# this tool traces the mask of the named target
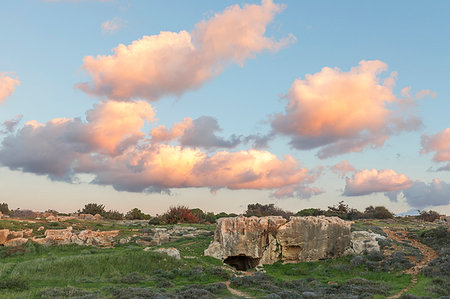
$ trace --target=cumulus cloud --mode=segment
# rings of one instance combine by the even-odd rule
[[[174,125],[170,131],[164,126],[159,126],[153,129],[150,133],[153,142],[168,142],[177,139],[182,146],[210,148],[232,148],[241,143],[240,137],[233,135],[228,139],[217,136],[216,133],[222,131],[216,119],[208,116],[202,116],[194,120],[191,118],[186,118],[182,121]]]
[[[0,73],[0,103],[5,102],[8,97],[12,95],[16,87],[20,85],[20,81],[16,78],[13,78],[9,76],[5,73]]]
[[[398,173],[391,169],[382,170],[370,169],[372,170],[365,169],[357,172],[350,178],[346,178],[346,184],[343,195],[348,196],[355,196],[366,195],[378,192],[388,192],[405,189],[410,187],[412,183],[410,179],[406,176]]]
[[[20,121],[22,120],[23,116],[24,115],[20,114],[13,117],[15,118],[9,119],[3,122],[2,127],[5,129],[0,131],[2,133],[12,133],[16,128]]]
[[[347,161],[345,160],[331,167],[331,169],[334,173],[338,174],[341,178],[344,178],[345,177],[347,173],[355,172],[357,170]]]
[[[101,30],[103,34],[110,34],[114,33],[123,27],[125,23],[123,20],[117,17],[114,17],[113,19],[105,21],[101,26]]]
[[[404,196],[408,204],[413,207],[421,209],[432,206],[446,205],[450,204],[450,184],[449,184],[438,179],[434,179],[431,183],[427,184],[423,182],[419,181],[414,182],[411,187],[403,191]]]
[[[94,108],[86,112],[87,122],[83,122],[80,118],[64,118],[52,119],[44,124],[33,121],[27,122],[24,127],[15,134],[8,135],[3,139],[0,151],[0,163],[10,168],[38,174],[48,174],[51,178],[69,180],[73,174],[78,159],[85,155],[96,153],[115,156],[119,154],[132,145],[136,145],[138,141],[144,135],[140,130],[146,120],[153,120],[154,112],[150,104],[143,102],[119,102],[109,101],[94,106]]]
[[[400,99],[393,94],[393,88],[395,84],[396,73],[391,73],[385,80],[380,79],[380,74],[387,70],[387,65],[380,61],[362,61],[348,72],[344,72],[337,68],[324,67],[320,72],[306,75],[305,79],[299,79],[295,80],[285,98],[287,102],[284,113],[274,115],[271,122],[273,130],[277,133],[289,136],[291,146],[296,149],[305,150],[320,148],[317,155],[320,159],[351,152],[359,152],[369,147],[373,148],[382,147],[390,135],[404,131],[410,131],[419,128],[422,124],[421,120],[414,114],[412,109],[414,102],[410,99]]]
[[[434,135],[428,136],[430,135],[422,135],[421,140],[422,147],[421,154],[425,153],[434,152],[433,160],[436,162],[445,162],[450,161],[450,131],[450,127],[439,132]],[[437,170],[450,170],[450,162],[445,166],[441,167]]]
[[[293,36],[277,41],[264,35],[268,24],[273,20],[274,16],[282,10],[282,6],[274,3],[270,0],[263,0],[262,5],[234,5],[229,7],[222,13],[215,14],[213,18],[197,23],[192,33],[186,31],[174,32],[161,32],[157,35],[145,36],[129,45],[121,44],[115,48],[112,55],[87,56],[83,60],[83,69],[92,77],[91,81],[76,86],[88,94],[116,99],[126,100],[139,98],[154,101],[165,95],[180,95],[186,91],[195,89],[221,72],[225,66],[231,63],[243,64],[245,60],[264,50],[276,51],[294,40]]]
[[[86,112],[86,121],[76,118],[60,118],[51,120],[43,124],[31,120],[15,133],[11,133],[4,138],[0,150],[0,164],[9,168],[48,176],[52,179],[74,181],[78,174],[92,174],[95,178],[91,183],[112,186],[117,190],[135,192],[169,192],[171,188],[208,187],[214,192],[222,188],[233,189],[264,189],[277,191],[283,188],[283,196],[311,196],[320,192],[313,188],[309,189],[308,185],[314,182],[320,175],[322,167],[309,171],[301,166],[290,156],[279,157],[267,151],[251,149],[233,152],[221,151],[211,154],[206,153],[199,148],[153,142],[145,137],[141,130],[145,122],[154,120],[154,109],[146,102],[121,102],[109,101],[94,105],[93,109]],[[183,136],[172,128],[165,138],[159,129],[159,140],[169,140],[175,136]],[[177,124],[182,128],[186,123],[195,127],[195,119]],[[186,130],[181,130],[184,135]],[[290,192],[285,187],[290,187]]]

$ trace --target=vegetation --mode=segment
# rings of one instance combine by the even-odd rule
[[[288,219],[291,215],[292,217],[293,213],[274,206],[274,204],[270,204],[264,205],[257,203],[255,204],[249,204],[245,213],[243,214],[246,216],[255,216],[259,217],[266,216],[283,216],[281,217]]]
[[[440,218],[440,214],[438,212],[431,210],[427,211],[424,210],[419,212],[421,213],[416,217],[419,219],[425,221],[432,222]]]
[[[127,212],[127,213],[125,216],[126,219],[133,220],[148,220],[152,217],[150,215],[143,213],[140,209],[136,208],[135,208],[131,210]]]
[[[8,204],[6,203],[0,203],[0,212],[3,214],[8,215],[10,211],[9,208]]]
[[[118,211],[116,210],[110,210],[106,212],[105,213],[103,216],[104,218],[114,220],[122,220],[124,217],[124,215]]]
[[[164,218],[167,224],[188,223],[198,223],[199,221],[198,217],[192,213],[190,209],[188,207],[184,206],[177,206],[173,207],[170,207],[168,211],[164,214]]]
[[[89,214],[93,215],[100,214],[98,215],[104,216],[106,212],[105,207],[103,204],[91,203],[89,203],[85,205],[83,209],[78,211],[80,213],[85,214]]]

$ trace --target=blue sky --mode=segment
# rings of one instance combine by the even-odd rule
[[[391,202],[381,190],[358,196],[342,196],[347,181],[328,169],[345,159],[357,170],[346,174],[351,181],[358,171],[375,169],[379,171],[389,169],[410,179],[409,186],[420,180],[430,187],[433,179],[439,179],[445,191],[450,181],[450,171],[435,171],[449,160],[433,161],[434,149],[422,155],[421,135],[434,136],[449,127],[450,91],[447,72],[450,66],[450,22],[447,16],[450,6],[449,1],[435,1],[425,4],[420,1],[275,1],[286,6],[267,25],[264,35],[278,40],[292,34],[297,40],[276,51],[260,50],[249,56],[241,66],[231,62],[217,75],[178,96],[169,95],[149,102],[156,112],[157,122],[147,122],[141,131],[146,134],[160,124],[168,128],[188,117],[195,119],[205,115],[216,119],[222,131],[215,133],[224,138],[235,135],[268,134],[272,129],[270,118],[276,113],[285,113],[286,95],[295,79],[305,79],[306,74],[318,74],[324,67],[339,68],[344,74],[363,60],[381,60],[389,68],[379,76],[384,79],[393,71],[398,73],[392,93],[398,97],[403,87],[411,86],[411,94],[424,90],[435,92],[437,96],[415,100],[416,106],[412,108],[423,123],[423,127],[391,134],[382,147],[343,154],[323,159],[317,157],[318,148],[302,151],[289,145],[292,136],[277,132],[264,150],[274,154],[280,159],[285,155],[291,155],[299,165],[310,170],[323,166],[322,174],[310,186],[319,188],[323,193],[307,198],[295,197],[271,198],[272,188],[231,190],[224,188],[213,194],[209,191],[210,186],[188,188],[170,188],[172,195],[143,192],[116,191],[108,184],[71,183],[51,180],[43,173],[24,171],[22,163],[12,167],[4,153],[0,171],[1,201],[6,201],[12,207],[74,211],[85,203],[94,201],[124,211],[137,206],[152,214],[163,212],[168,206],[180,203],[213,211],[242,211],[249,202],[274,203],[284,208],[295,211],[310,206],[323,208],[343,200],[352,206],[363,208],[369,205],[386,205],[397,213],[418,207],[450,213],[450,195],[443,195],[439,205],[423,196],[421,205],[400,196],[397,202]],[[6,1],[0,8],[0,71],[21,81],[0,107],[0,124],[19,114],[24,116],[15,131],[0,138],[20,138],[20,131],[28,120],[44,123],[52,119],[80,117],[85,121],[85,113],[105,98],[99,95],[90,95],[74,87],[78,82],[90,82],[91,76],[82,69],[84,56],[112,55],[111,50],[121,44],[128,45],[144,36],[158,35],[162,31],[178,32],[184,30],[191,32],[200,21],[214,19],[214,13],[221,14],[228,6],[236,4],[242,6],[247,3],[260,5],[260,1],[100,1]],[[235,152],[252,148],[252,143],[240,143],[237,147],[229,149],[213,148],[201,149],[210,156],[221,150]],[[118,20],[119,28],[113,32],[102,31],[102,24],[109,20]],[[88,181],[97,175],[81,173],[82,181]]]

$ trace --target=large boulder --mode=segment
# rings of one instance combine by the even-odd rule
[[[320,216],[316,217],[291,217],[289,221],[279,216],[257,217],[248,217],[241,216],[218,219],[214,241],[203,254],[218,258],[240,270],[244,270],[263,264],[271,264],[279,260],[290,262],[296,262],[311,261],[343,255],[350,245],[350,230],[351,222],[342,220],[340,218]]]
[[[9,233],[9,229],[1,229],[0,232],[0,245],[2,245],[7,241]]]
[[[21,238],[16,238],[9,240],[4,243],[4,246],[9,247],[13,247],[22,245],[28,242],[28,240],[29,239],[20,237]]]
[[[365,231],[355,231],[351,233],[351,241],[352,245],[349,252],[350,253],[359,255],[360,254],[376,251],[379,252],[380,248],[378,241],[380,239],[386,239],[386,237],[376,233]]]
[[[180,252],[175,248],[171,247],[169,248],[161,248],[154,250],[154,251],[159,253],[168,255],[169,256],[179,260],[181,259]],[[146,251],[149,251],[147,250],[143,249]]]

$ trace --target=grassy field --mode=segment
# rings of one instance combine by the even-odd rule
[[[240,290],[254,297],[263,298],[309,298],[313,296],[317,298],[383,298],[399,292],[410,284],[411,275],[404,274],[401,268],[382,255],[349,256],[331,260],[294,264],[283,264],[279,262],[272,265],[267,265],[258,271],[241,273],[213,258],[203,256],[203,252],[212,240],[212,236],[180,239],[178,241],[154,247],[176,247],[180,252],[183,259],[177,260],[168,256],[150,251],[143,251],[144,247],[133,244],[120,245],[113,248],[99,248],[76,246],[61,246],[45,247],[29,243],[20,247],[0,248],[0,298],[197,298],[229,298],[233,297],[224,283],[230,280],[232,288]],[[31,223],[0,220],[0,228],[19,229],[26,227],[33,227],[63,228],[69,225],[76,227],[106,230],[121,229],[125,235],[136,231],[136,227],[105,222],[99,223],[72,221],[68,223]],[[449,284],[449,278],[445,274],[438,276],[420,274],[416,285],[406,293],[438,299]],[[355,223],[355,229],[364,229],[390,226],[396,229],[406,229],[419,238],[436,229],[436,225],[425,226],[421,224],[398,222],[363,221]],[[199,228],[213,230],[214,225],[198,225]],[[149,226],[138,228],[142,230],[149,229]]]

